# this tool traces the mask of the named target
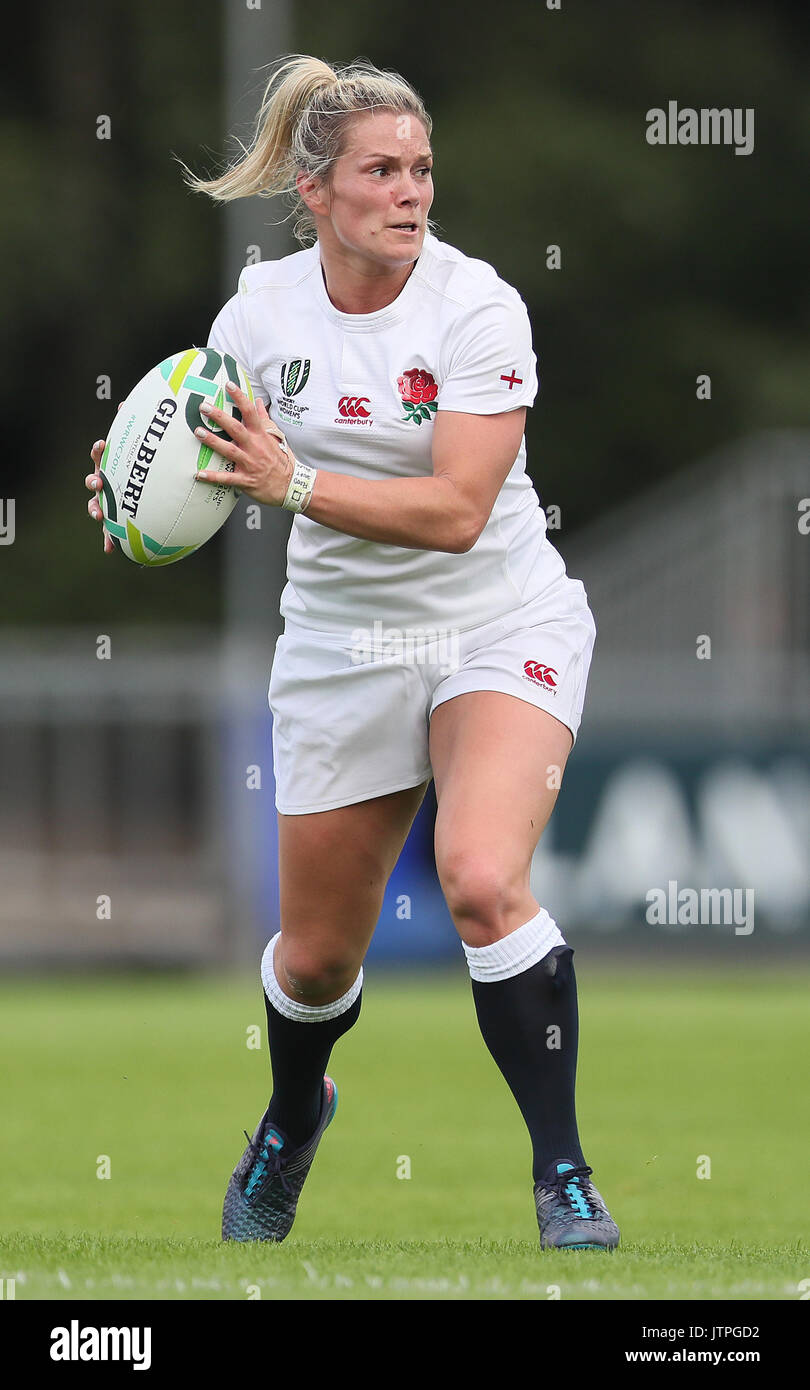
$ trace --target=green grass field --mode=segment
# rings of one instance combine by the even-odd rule
[[[419,978],[368,972],[360,1023],[337,1047],[330,1066],[340,1092],[339,1107],[306,1185],[293,1232],[283,1246],[223,1246],[218,1239],[221,1204],[228,1177],[267,1101],[269,1075],[260,987],[253,980],[145,977],[5,982],[0,991],[2,1128],[0,1277],[16,1279],[16,1299],[602,1299],[795,1300],[810,1270],[800,1193],[810,1134],[802,1080],[810,970],[804,965],[771,970],[627,969],[589,965],[585,947],[578,953],[581,1029],[578,1114],[585,1153],[623,1235],[617,1253],[540,1251],[534,1214],[528,1141],[519,1114],[478,1034],[465,973]],[[698,1179],[699,1156],[709,1156],[711,1177]],[[247,1046],[254,1024],[261,1028],[259,1049]]]

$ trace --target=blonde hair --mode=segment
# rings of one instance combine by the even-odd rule
[[[323,60],[299,53],[283,59],[266,84],[250,146],[241,145],[242,154],[220,176],[208,179],[198,178],[180,160],[187,186],[220,202],[251,196],[282,196],[292,204],[293,234],[302,245],[310,245],[317,237],[315,219],[296,189],[295,178],[300,170],[328,184],[336,161],[344,150],[349,126],[357,115],[377,108],[416,117],[430,138],[433,123],[418,92],[399,73],[379,69],[365,57],[335,68]]]

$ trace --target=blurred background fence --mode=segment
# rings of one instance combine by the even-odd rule
[[[648,890],[657,886],[746,888],[755,894],[757,931],[793,934],[810,926],[810,659],[806,602],[801,602],[802,540],[796,523],[797,499],[810,462],[810,434],[777,432],[744,440],[582,531],[567,555],[570,571],[584,578],[599,628],[586,717],[554,816],[535,858],[534,892],[561,920],[576,929],[620,929],[645,920]],[[1,953],[12,960],[86,959],[175,963],[247,961],[278,922],[270,720],[264,697],[271,654],[185,626],[156,630],[117,625],[114,636],[82,628],[20,629],[8,640],[0,684],[3,779]],[[428,958],[452,953],[454,939],[433,872],[430,845],[432,801],[429,797],[389,887],[375,949],[380,958]],[[731,937],[745,934],[728,921],[715,923]],[[240,762],[233,728],[243,727]],[[234,821],[244,837],[234,845]]]

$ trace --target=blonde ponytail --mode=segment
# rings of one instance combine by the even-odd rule
[[[418,93],[396,72],[380,70],[365,57],[338,68],[310,55],[294,54],[281,61],[266,84],[252,142],[221,176],[210,179],[198,178],[181,162],[186,183],[193,191],[202,192],[221,202],[248,196],[283,196],[293,204],[295,238],[303,245],[311,244],[317,234],[314,219],[299,194],[294,181],[299,170],[328,182],[334,163],[343,151],[347,126],[356,115],[372,109],[386,109],[417,117],[430,137],[433,123]]]

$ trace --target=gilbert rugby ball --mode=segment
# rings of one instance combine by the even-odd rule
[[[198,409],[204,402],[241,418],[224,385],[233,380],[251,400],[253,395],[246,373],[233,357],[210,348],[193,347],[167,358],[143,377],[122,404],[111,427],[100,466],[102,481],[101,507],[106,528],[119,550],[141,567],[171,564],[198,550],[224,523],[239,497],[234,487],[199,484],[192,475],[211,466],[214,471],[233,471],[233,465],[195,437],[194,430],[201,425],[222,437],[228,437],[202,418]]]

